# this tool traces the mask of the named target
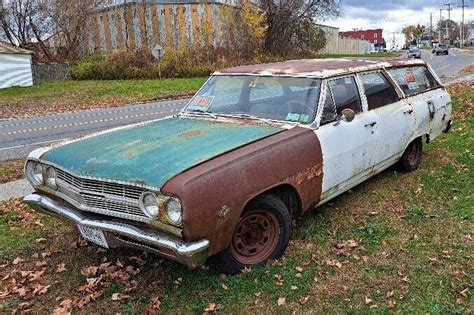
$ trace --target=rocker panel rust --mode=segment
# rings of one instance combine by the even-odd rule
[[[220,156],[186,171],[169,180],[161,190],[165,193],[179,197],[183,204],[183,236],[186,241],[206,239],[210,240],[209,256],[221,251],[229,245],[234,229],[243,210],[248,202],[262,193],[281,185],[288,185],[295,189],[298,196],[301,211],[305,211],[320,200],[322,185],[322,154],[319,141],[312,129],[295,127],[288,130],[255,142]]]

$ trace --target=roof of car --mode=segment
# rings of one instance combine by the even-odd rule
[[[309,77],[324,78],[351,73],[386,68],[416,65],[423,65],[426,63],[421,60],[397,59],[342,59],[304,59],[300,60],[292,60],[280,62],[240,66],[221,70],[214,73],[216,75],[264,75],[287,76],[296,76]]]

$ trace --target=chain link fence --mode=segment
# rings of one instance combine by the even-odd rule
[[[58,81],[71,79],[71,71],[69,63],[36,63],[32,65],[34,82],[35,84],[43,82],[52,81]]]

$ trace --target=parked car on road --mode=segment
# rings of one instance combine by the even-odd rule
[[[410,48],[407,53],[408,54],[408,58],[412,58],[421,59],[421,50],[417,47],[410,47]]]
[[[437,55],[442,54],[447,55],[449,54],[449,50],[447,45],[439,44],[433,48],[432,53]]]
[[[255,267],[282,256],[289,242],[293,219],[330,200],[394,164],[404,171],[414,171],[421,162],[423,143],[432,141],[451,126],[451,98],[432,70],[423,61],[401,60],[374,61],[370,60],[320,59],[243,66],[215,72],[178,115],[115,129],[33,151],[28,157],[25,168],[26,176],[36,191],[24,198],[25,202],[38,211],[57,216],[73,223],[84,238],[103,247],[130,246],[178,261],[190,267],[197,267],[212,257],[216,267],[227,273],[237,273],[247,267]]]

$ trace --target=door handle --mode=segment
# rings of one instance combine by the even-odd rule
[[[378,123],[376,121],[372,121],[372,122],[365,124],[365,127],[373,127]]]
[[[407,110],[406,110],[402,113],[407,114],[412,114],[413,113],[413,109],[409,109]]]

